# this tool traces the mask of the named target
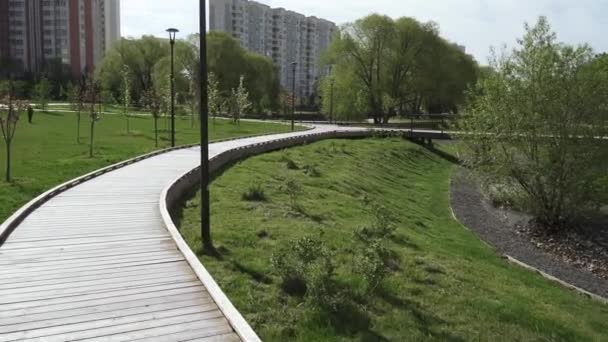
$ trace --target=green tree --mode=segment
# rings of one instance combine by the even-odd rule
[[[236,124],[240,124],[241,115],[246,112],[252,105],[249,99],[249,94],[247,90],[244,85],[245,77],[241,76],[239,81],[239,85],[237,88],[232,90],[232,97],[234,101],[233,119]]]
[[[16,100],[14,97],[12,86],[10,84],[6,94],[0,94],[0,127],[5,144],[6,150],[6,174],[5,178],[7,183],[11,181],[11,157],[12,145],[20,115],[28,106],[27,102]]]
[[[77,123],[77,134],[76,139],[78,144],[80,144],[80,126],[82,110],[84,109],[85,89],[84,84],[84,80],[80,80],[82,81],[76,86],[72,83],[68,83],[67,90],[68,101],[70,105],[71,110],[76,113]]]
[[[126,130],[127,134],[130,134],[130,119],[128,111],[129,111],[129,107],[131,103],[131,82],[129,68],[125,65],[121,72],[122,81],[121,86],[121,90],[122,92],[121,97],[123,108],[123,115],[126,121]]]
[[[217,116],[221,110],[222,101],[220,93],[219,86],[217,79],[214,73],[210,72],[208,76],[208,95],[209,111],[213,117],[214,125]]]
[[[144,93],[143,100],[143,106],[148,109],[151,113],[153,118],[154,127],[155,143],[155,147],[159,147],[158,140],[158,120],[160,117],[162,106],[162,99],[156,92],[153,87]]]
[[[96,123],[101,120],[101,114],[96,107],[98,99],[100,86],[99,85],[94,78],[92,74],[88,78],[88,82],[86,86],[85,95],[86,101],[89,107],[90,130],[89,157],[92,158],[94,157],[94,135]]]
[[[42,76],[39,82],[35,87],[36,99],[40,106],[43,111],[47,111],[51,93],[51,86],[49,81],[46,76]]]
[[[522,206],[529,209],[540,226],[550,229],[559,229],[571,223],[582,215],[597,208],[602,189],[601,180],[605,175],[608,161],[608,147],[597,137],[606,136],[606,123],[608,116],[608,68],[606,62],[594,59],[592,50],[586,45],[574,47],[558,42],[546,18],[541,17],[535,26],[525,25],[526,33],[515,50],[499,55],[493,54],[491,61],[492,72],[482,78],[473,92],[461,128],[468,134],[462,135],[465,145],[464,156],[468,165],[494,181],[498,181],[513,193],[521,196]]]
[[[335,81],[334,96],[334,108],[338,118],[346,113],[357,118],[371,116],[376,124],[388,122],[391,117],[413,111],[420,112],[424,106],[427,111],[433,112],[445,110],[456,111],[458,106],[463,103],[465,90],[476,81],[477,73],[477,65],[472,57],[468,56],[457,47],[439,36],[439,30],[435,22],[421,23],[414,19],[405,17],[394,20],[386,16],[372,15],[344,26],[335,38],[323,59],[324,65],[333,65],[331,76]],[[327,112],[331,99],[330,81],[326,78],[320,82],[323,110]]]

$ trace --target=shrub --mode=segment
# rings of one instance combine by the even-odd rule
[[[298,198],[302,190],[301,185],[294,179],[287,179],[283,187],[282,187],[289,197],[291,209],[297,209],[298,207]]]
[[[392,238],[397,227],[394,223],[395,219],[388,209],[383,206],[372,203],[366,197],[364,201],[373,217],[372,224],[357,228],[354,232],[355,240],[360,246],[356,247],[354,251],[358,251],[354,259],[353,267],[354,273],[358,274],[364,278],[366,284],[365,291],[368,294],[375,291],[382,282],[390,273],[392,269],[399,269],[399,264],[398,259],[392,256],[395,254],[387,247],[388,239]]]
[[[331,287],[330,285],[334,270],[331,254],[324,244],[319,240],[306,237],[293,240],[275,252],[272,257],[271,262],[274,268],[282,279],[282,287],[285,292],[291,295],[306,295],[307,301],[312,303],[320,301],[326,302],[331,293]]]
[[[304,172],[307,176],[315,178],[320,177],[321,174],[320,173],[316,168],[315,166],[307,165],[305,165],[304,168]]]
[[[285,162],[286,164],[287,169],[292,170],[299,170],[299,168],[295,161],[294,161],[290,159]]]
[[[366,283],[365,292],[369,294],[375,291],[382,282],[389,274],[391,270],[389,263],[393,260],[389,257],[392,253],[384,246],[384,241],[380,240],[373,240],[363,247],[360,253],[355,256],[354,265],[354,273],[361,275]]]
[[[242,198],[244,201],[257,202],[263,202],[267,200],[264,190],[260,184],[250,186],[248,190],[244,193],[243,192]]]

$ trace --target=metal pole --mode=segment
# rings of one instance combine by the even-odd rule
[[[292,107],[291,126],[291,130],[294,131],[295,129],[295,100],[296,96],[295,92],[296,80],[296,70],[297,64],[298,63],[294,62],[292,64],[293,70],[292,91]]]
[[[208,146],[209,142],[208,127],[208,94],[207,55],[206,24],[206,0],[199,0],[200,36],[200,73],[199,77],[200,97],[200,128],[201,146],[200,150],[201,164],[200,170],[201,186],[201,234],[203,246],[203,250],[209,253],[215,252],[212,241],[210,229],[210,206],[209,185],[210,181],[209,176],[209,150]]]
[[[171,50],[171,105],[171,146],[175,148],[175,116],[174,95],[175,94],[174,87],[174,46],[175,42],[173,38],[170,40]]]

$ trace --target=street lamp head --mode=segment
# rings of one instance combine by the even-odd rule
[[[294,71],[295,71],[298,63],[296,62],[292,62],[291,64]]]
[[[175,42],[176,34],[177,32],[178,34],[179,30],[174,28],[170,28],[165,31],[169,33],[169,38],[171,43],[173,44]]]

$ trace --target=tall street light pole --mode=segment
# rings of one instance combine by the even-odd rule
[[[294,131],[295,129],[295,99],[296,95],[295,91],[296,83],[296,72],[297,64],[298,63],[294,62],[290,65],[292,65],[293,76],[292,85],[292,105],[291,126],[291,130]]]
[[[215,254],[211,236],[210,225],[209,167],[209,149],[208,120],[208,90],[207,59],[206,22],[206,0],[199,0],[200,38],[200,49],[199,53],[200,57],[199,77],[200,101],[200,134],[201,144],[200,149],[201,165],[200,169],[201,187],[201,235],[203,246],[203,251],[209,254]]]
[[[170,45],[171,55],[171,73],[170,77],[171,105],[171,147],[175,147],[175,97],[175,91],[174,87],[175,83],[174,76],[174,47],[175,45],[176,33],[180,31],[174,28],[170,28],[166,30],[169,34]]]

